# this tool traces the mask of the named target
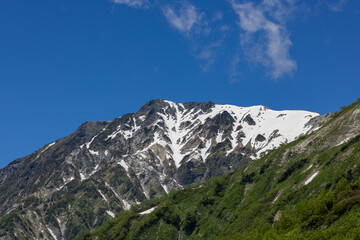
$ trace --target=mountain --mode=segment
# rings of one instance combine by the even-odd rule
[[[150,101],[134,114],[127,114],[112,121],[87,122],[81,125],[73,134],[49,144],[30,155],[14,161],[0,171],[0,239],[73,239],[82,229],[93,229],[120,211],[125,210],[146,200],[158,197],[189,184],[202,182],[215,176],[220,176],[232,171],[236,168],[258,159],[268,151],[294,140],[299,137],[315,130],[331,118],[332,114],[324,115],[306,111],[274,111],[264,106],[240,107],[229,105],[218,105],[211,102],[197,103],[192,102],[181,104],[159,99]]]
[[[184,189],[172,192],[163,197],[146,201],[118,214],[116,218],[107,221],[93,232],[83,232],[77,239],[189,239],[297,239],[301,240],[316,239],[360,239],[360,99],[358,101],[337,113],[319,129],[309,135],[301,137],[295,141],[270,151],[261,158],[222,177],[215,177],[204,182],[190,185]]]

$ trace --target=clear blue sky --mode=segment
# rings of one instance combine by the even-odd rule
[[[321,0],[307,1],[285,0],[261,0],[256,1],[232,0],[165,1],[161,0],[37,0],[1,0],[0,5],[0,167],[4,167],[11,161],[31,153],[48,143],[70,134],[84,121],[109,120],[129,112],[135,112],[150,99],[161,98],[178,102],[197,101],[212,101],[216,103],[246,106],[261,104],[274,109],[303,109],[324,113],[335,111],[360,97],[360,0]]]

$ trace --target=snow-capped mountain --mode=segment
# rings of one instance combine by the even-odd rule
[[[197,103],[191,102],[182,104],[163,100],[153,100],[145,104],[136,114],[127,114],[112,121],[87,122],[71,135],[50,144],[26,157],[16,160],[0,171],[0,213],[10,212],[20,206],[25,209],[25,218],[30,219],[28,228],[32,229],[31,238],[38,238],[45,235],[50,238],[69,239],[75,236],[86,225],[89,229],[98,226],[107,216],[113,217],[114,213],[147,199],[156,197],[188,184],[205,180],[213,176],[222,175],[236,167],[257,159],[268,150],[275,148],[313,130],[319,126],[318,113],[303,111],[275,111],[263,106],[241,107],[230,105],[218,105],[211,102]],[[79,210],[84,200],[93,214]],[[33,199],[28,206],[23,206],[27,199]],[[38,210],[29,210],[29,206]]]
[[[113,121],[107,125],[89,141],[83,144],[67,158],[66,162],[75,166],[79,171],[82,180],[86,179],[101,168],[108,160],[114,160],[126,170],[132,169],[138,177],[148,171],[156,175],[159,182],[166,192],[177,187],[207,178],[217,174],[212,173],[216,170],[206,165],[208,160],[219,162],[226,160],[225,164],[215,164],[222,167],[222,174],[240,163],[242,159],[256,159],[268,150],[275,148],[284,143],[292,141],[301,134],[306,134],[314,127],[307,122],[320,114],[306,111],[273,111],[264,106],[240,107],[229,105],[218,105],[210,102],[202,103],[189,103],[181,104],[163,100],[154,100],[146,104],[135,114],[129,114]],[[78,157],[73,157],[84,153],[91,156],[95,163],[82,167],[77,165]],[[187,170],[194,165],[201,166],[202,171],[195,174]],[[222,153],[221,158],[214,160],[214,152]],[[148,199],[150,189],[144,188],[144,194]],[[145,185],[147,180],[146,176],[141,183]]]

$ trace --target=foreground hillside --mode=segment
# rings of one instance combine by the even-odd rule
[[[188,186],[185,190],[173,191],[166,196],[143,203],[117,215],[116,219],[109,220],[93,233],[85,232],[78,239],[360,239],[360,101],[349,106],[328,122],[319,130],[310,135],[272,151],[258,160],[223,177],[215,177],[203,183]]]

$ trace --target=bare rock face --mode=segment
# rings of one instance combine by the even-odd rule
[[[225,174],[235,167],[240,166],[258,158],[267,151],[293,140],[300,135],[308,133],[319,121],[309,121],[320,114],[304,111],[274,111],[264,106],[240,107],[229,105],[218,105],[211,102],[197,103],[191,102],[182,104],[163,100],[151,100],[135,114],[127,114],[112,121],[87,122],[71,135],[48,145],[26,157],[16,160],[0,171],[0,217],[0,238],[49,239],[72,239],[83,229],[91,229],[99,225],[107,218],[112,217],[118,212],[144,200],[160,196],[185,185],[206,180],[211,177]],[[5,220],[12,223],[3,232],[1,222]]]

